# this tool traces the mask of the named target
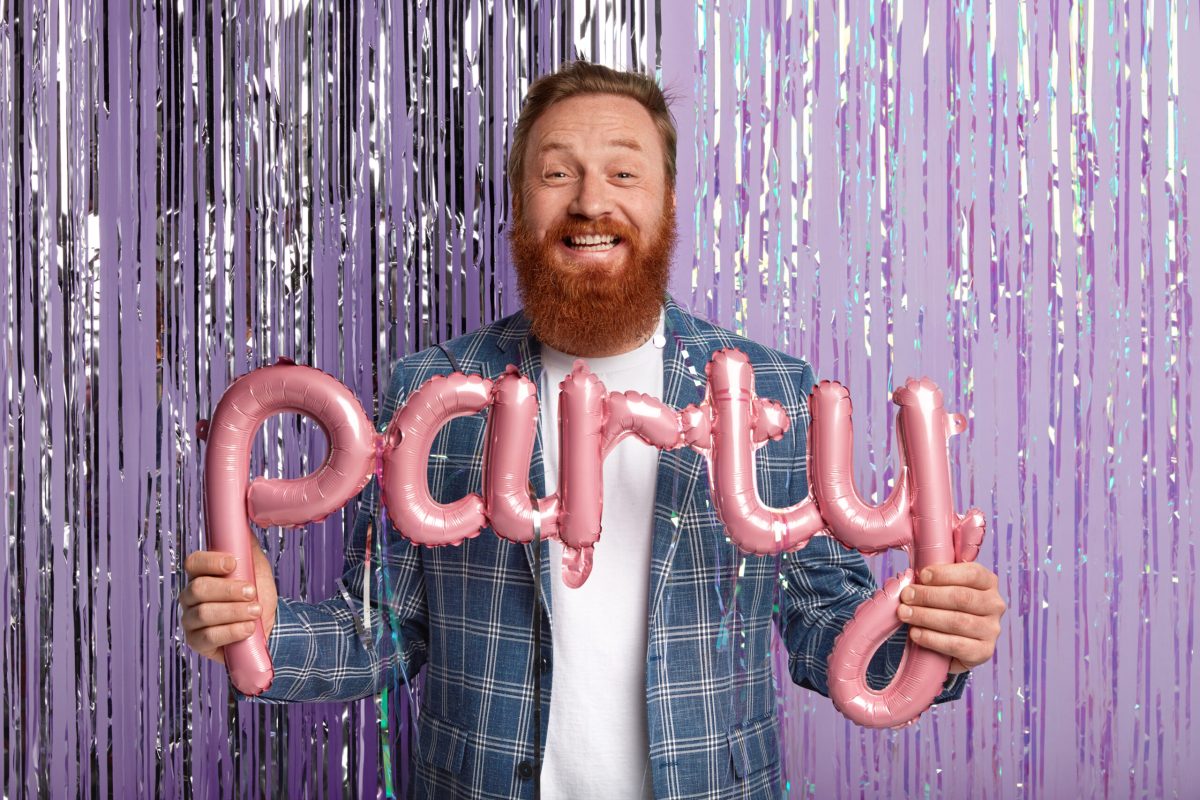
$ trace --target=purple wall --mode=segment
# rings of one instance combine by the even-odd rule
[[[1200,417],[1195,367],[1187,165],[1200,154],[1200,20],[1196,1],[1140,4],[880,3],[574,3],[400,3],[136,3],[0,3],[0,388],[5,458],[0,459],[0,794],[111,796],[382,793],[403,788],[411,697],[285,708],[232,703],[223,669],[198,663],[181,644],[176,605],[184,555],[202,545],[200,455],[193,432],[232,377],[284,354],[334,373],[370,405],[393,358],[500,316],[517,305],[504,239],[507,197],[501,169],[508,131],[529,78],[574,55],[658,72],[678,96],[681,243],[672,291],[697,313],[812,361],[819,375],[848,382],[856,400],[857,480],[866,493],[884,493],[895,470],[888,388],[908,375],[930,374],[972,424],[954,443],[960,508],[977,503],[990,514],[982,561],[997,571],[1010,606],[995,662],[976,670],[965,701],[936,709],[905,732],[867,732],[843,720],[822,697],[781,685],[785,770],[792,794],[825,797],[1188,796],[1200,780],[1200,663],[1192,658],[1198,602],[1193,500],[1200,497],[1191,419]],[[341,569],[341,516],[301,531],[265,534],[284,593],[327,598]],[[323,456],[320,433],[291,417],[269,424],[254,461],[261,474],[299,475]],[[875,558],[883,575],[904,567],[899,556]]]

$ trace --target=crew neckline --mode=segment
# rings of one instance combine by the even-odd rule
[[[583,360],[593,372],[602,372],[606,370],[627,368],[631,365],[640,363],[650,355],[660,357],[665,345],[665,309],[660,309],[659,317],[653,332],[644,342],[632,350],[608,356],[596,357],[576,356],[556,349],[545,343],[541,343],[541,353],[543,362],[566,364],[569,370],[576,360]]]

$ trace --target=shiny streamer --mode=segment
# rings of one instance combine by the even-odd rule
[[[1200,404],[1192,324],[1196,274],[1188,215],[1188,161],[1200,157],[1200,87],[1200,29],[1196,2],[1112,3],[719,3],[697,2],[688,41],[664,41],[664,58],[687,87],[681,122],[695,148],[678,185],[692,219],[691,273],[677,276],[693,309],[813,361],[817,374],[850,386],[865,424],[856,427],[856,481],[865,494],[882,501],[895,477],[886,397],[903,376],[928,374],[945,390],[947,407],[969,409],[967,449],[958,455],[958,504],[988,508],[990,535],[978,559],[996,570],[1009,607],[994,664],[977,669],[962,704],[937,708],[912,731],[898,736],[850,730],[818,699],[787,685],[783,690],[785,769],[790,791],[804,796],[1151,797],[1193,794],[1199,777],[1200,664],[1194,656],[1198,601],[1194,503],[1200,496],[1192,429]],[[885,555],[881,575],[897,571]]]
[[[976,670],[965,699],[896,734],[857,730],[821,699],[781,682],[784,772],[790,793],[819,796],[1187,796],[1200,779],[1196,658],[1197,561],[1193,519],[1198,487],[1192,419],[1198,419],[1187,171],[1200,148],[1200,28],[1197,3],[956,3],[710,2],[178,3],[0,3],[0,397],[4,413],[0,542],[0,793],[11,796],[403,795],[416,696],[394,687],[375,703],[270,706],[232,703],[223,669],[198,663],[181,644],[175,603],[185,554],[201,545],[201,461],[193,430],[234,376],[284,356],[336,374],[361,398],[378,397],[392,359],[500,316],[518,304],[505,244],[504,146],[528,80],[575,55],[656,73],[679,97],[681,242],[672,291],[696,312],[813,362],[819,376],[844,381],[857,398],[855,481],[869,500],[885,498],[895,477],[888,401],[896,375],[929,374],[971,419],[955,477],[959,504],[991,509],[982,562],[996,567],[1011,607],[994,664]],[[334,594],[347,522],[339,514],[304,531],[264,536],[284,593],[318,600]],[[267,423],[252,460],[254,474],[294,477],[324,458],[319,434],[293,417]],[[731,609],[730,636],[736,637],[736,562],[716,587]]]

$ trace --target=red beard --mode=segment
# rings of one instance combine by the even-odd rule
[[[518,206],[510,239],[521,297],[535,337],[561,352],[581,356],[611,355],[634,348],[651,335],[659,317],[667,289],[671,259],[677,236],[674,209],[668,196],[655,236],[646,242],[628,225],[610,220],[565,220],[539,241],[533,231],[528,229]],[[581,263],[564,263],[560,244],[565,237],[589,234],[616,235],[627,248],[626,262],[614,272]]]

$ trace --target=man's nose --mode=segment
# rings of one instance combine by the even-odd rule
[[[609,191],[609,186],[603,175],[592,173],[585,173],[577,184],[568,212],[573,215],[593,219],[601,217],[612,211],[612,198]]]

